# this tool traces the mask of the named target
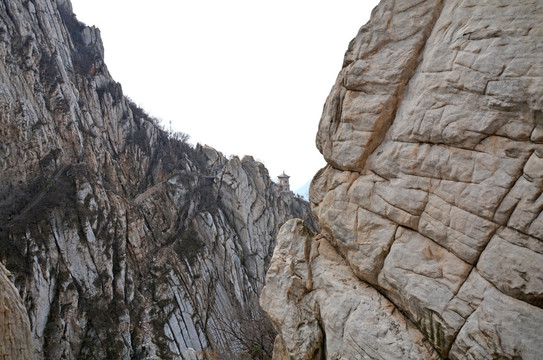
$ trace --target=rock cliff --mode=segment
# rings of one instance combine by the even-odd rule
[[[13,275],[13,280],[0,265],[1,336],[0,355],[12,355],[15,338],[22,358],[49,359],[186,359],[264,357],[272,345],[273,330],[257,304],[280,225],[290,218],[301,217],[312,222],[309,204],[289,194],[281,193],[263,165],[249,156],[227,158],[208,146],[190,147],[178,133],[170,136],[140,108],[123,96],[122,87],[112,79],[105,66],[99,30],[82,24],[75,18],[68,0],[0,0],[0,260]],[[4,331],[11,324],[18,324],[18,334]]]
[[[543,353],[543,27],[543,5],[542,1],[458,0],[384,0],[374,9],[371,19],[349,45],[341,72],[326,102],[317,135],[317,144],[328,165],[313,178],[309,198],[322,233],[315,237],[301,222],[292,220],[282,227],[260,302],[280,333],[275,348],[276,359],[496,359],[539,359]]]
[[[30,326],[27,313],[21,298],[10,278],[11,275],[0,262],[0,336],[0,357],[3,359],[15,359],[28,360],[33,358],[33,352]]]

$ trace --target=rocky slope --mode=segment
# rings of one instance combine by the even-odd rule
[[[406,1],[383,0],[348,48],[343,67],[325,105],[317,137],[317,145],[329,165],[314,177],[309,197],[323,234],[315,237],[299,222],[291,221],[282,228],[260,302],[280,332],[275,350],[276,359],[440,359],[539,359],[543,353],[543,51],[543,3],[539,1],[412,0]]]
[[[0,350],[9,355],[12,336],[4,330],[14,317],[21,321],[20,346],[35,359],[139,359],[152,358],[199,359],[216,357],[235,358],[249,353],[258,358],[270,351],[272,331],[269,323],[258,308],[258,298],[280,225],[293,216],[312,220],[308,204],[280,190],[271,180],[265,167],[250,157],[226,159],[222,154],[209,147],[190,147],[177,136],[170,137],[142,110],[124,97],[120,85],[112,80],[103,61],[103,49],[98,29],[77,22],[68,0],[0,0],[0,259],[11,273],[21,299],[16,298],[13,286],[0,266],[0,285],[5,290],[0,295],[10,314],[0,322],[3,339]],[[30,324],[33,350],[28,348],[28,334],[24,330],[24,323]],[[29,317],[21,317],[21,300]]]

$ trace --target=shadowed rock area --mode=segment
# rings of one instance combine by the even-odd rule
[[[0,0],[0,260],[12,274],[12,279],[0,265],[0,300],[2,316],[0,354],[9,358],[60,359],[157,359],[270,358],[275,332],[259,307],[258,300],[280,226],[290,218],[301,217],[311,224],[313,220],[308,203],[285,192],[272,182],[264,165],[249,156],[227,158],[209,146],[189,146],[183,134],[167,134],[155,120],[123,95],[122,87],[112,79],[105,65],[99,30],[82,24],[75,18],[69,0]],[[19,346],[18,356],[12,356]]]
[[[374,10],[371,18],[349,45],[341,72],[326,102],[317,135],[317,145],[328,164],[314,177],[310,191],[311,208],[323,233],[317,236],[293,220],[282,227],[260,302],[280,334],[276,341],[275,359],[495,359],[539,359],[543,351],[543,113],[543,5],[540,1],[384,0]]]

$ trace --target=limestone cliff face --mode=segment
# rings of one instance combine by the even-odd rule
[[[103,61],[103,49],[98,29],[84,26],[75,19],[69,0],[1,0],[0,10],[0,258],[10,272],[29,316],[23,320],[17,299],[2,290],[1,301],[18,310],[1,319],[2,335],[1,353],[8,351],[12,335],[3,331],[14,317],[22,321],[20,346],[37,359],[143,359],[148,358],[201,359],[214,357],[235,358],[249,352],[255,357],[264,356],[273,339],[270,324],[258,308],[258,299],[280,225],[293,216],[311,220],[309,204],[281,191],[271,180],[265,167],[250,157],[228,159],[212,148],[199,146],[193,148],[166,133],[139,108],[124,97],[120,85],[112,80]],[[30,324],[32,349],[28,348],[23,324]],[[14,288],[7,283],[0,267],[1,288]]]
[[[538,359],[543,353],[543,39],[543,5],[541,1],[383,0],[348,48],[343,67],[325,105],[316,143],[329,165],[315,176],[310,191],[310,202],[323,234],[315,237],[298,222],[289,222],[281,230],[261,301],[280,333],[276,345],[276,357],[298,359],[419,359],[423,358],[480,359]]]

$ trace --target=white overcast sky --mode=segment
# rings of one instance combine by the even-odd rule
[[[315,138],[324,102],[341,68],[343,57],[349,42],[367,21],[378,0],[190,0],[71,0],[79,21],[100,28],[105,49],[105,61],[114,79],[121,83],[125,94],[168,127],[171,119],[173,130],[188,133],[192,143],[208,144],[226,155],[251,155],[266,165],[273,179],[284,170],[291,178],[291,188],[295,190],[308,182],[325,163],[315,146]]]

